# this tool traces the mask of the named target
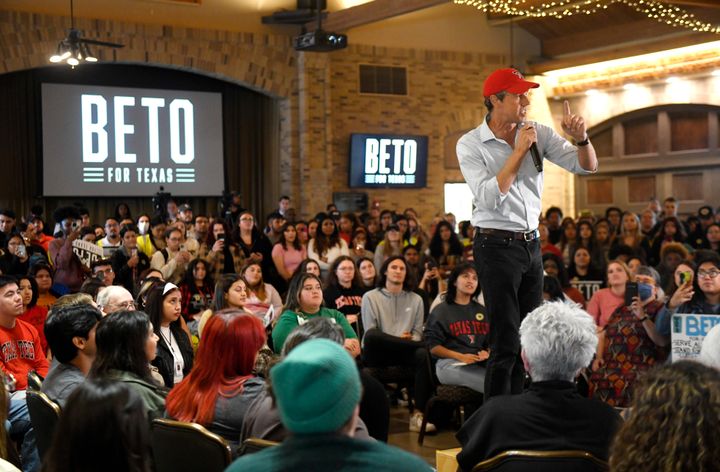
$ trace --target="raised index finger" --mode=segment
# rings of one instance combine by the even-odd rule
[[[567,116],[571,115],[571,111],[569,102],[570,101],[566,100],[564,102],[564,115]]]

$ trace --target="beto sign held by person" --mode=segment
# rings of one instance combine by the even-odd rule
[[[589,174],[597,171],[597,157],[587,135],[584,118],[572,113],[568,101],[564,103],[562,126],[564,132],[575,140],[574,146],[548,126],[527,121],[528,91],[540,85],[528,81],[515,69],[507,68],[494,71],[484,82],[483,93],[488,113],[482,124],[462,137],[457,143],[457,154],[461,170],[473,193],[475,207],[471,223],[476,227],[473,250],[490,324],[490,355],[484,389],[486,397],[522,391],[523,374],[518,331],[522,318],[542,302],[543,271],[538,230],[543,184],[542,162],[544,158],[575,174]]]

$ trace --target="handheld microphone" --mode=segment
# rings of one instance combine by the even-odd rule
[[[537,143],[533,142],[530,147],[530,151],[533,161],[535,167],[538,172],[543,172],[543,161],[538,149]]]
[[[533,142],[530,147],[529,150],[531,154],[534,165],[536,169],[539,173],[543,172],[543,160],[539,152],[536,142]],[[523,123],[523,127],[528,124],[527,123]]]

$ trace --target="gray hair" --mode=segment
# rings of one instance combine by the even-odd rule
[[[636,275],[642,275],[652,277],[655,281],[655,285],[660,288],[661,282],[661,277],[657,270],[652,267],[643,265],[639,267],[636,271]]]
[[[579,370],[589,365],[597,349],[598,339],[595,322],[591,316],[577,305],[570,305],[559,301],[557,302],[546,302],[527,315],[520,327],[520,341],[533,381],[563,380],[573,381]]]
[[[707,334],[703,341],[698,361],[709,367],[720,370],[720,325],[716,325]]]
[[[128,295],[132,299],[132,294],[128,290],[121,286],[115,285],[111,285],[100,290],[96,298],[96,302],[99,308],[105,313],[107,313],[104,308],[112,303],[112,301],[118,299],[124,295]]]
[[[345,340],[343,329],[335,322],[335,319],[322,317],[317,317],[309,320],[305,323],[294,328],[288,336],[282,348],[282,357],[284,357],[293,349],[302,343],[308,340],[318,338],[323,338],[328,339],[342,345]]]

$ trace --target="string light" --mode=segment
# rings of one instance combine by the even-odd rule
[[[454,0],[454,4],[472,6],[485,13],[489,12],[513,16],[521,16],[535,18],[544,18],[548,17],[560,19],[576,15],[590,15],[606,9],[612,4],[623,4],[645,15],[649,18],[674,27],[680,27],[690,29],[694,31],[720,34],[720,26],[697,19],[695,15],[680,7],[654,0],[558,0],[546,2],[539,5],[526,5],[526,0]]]

